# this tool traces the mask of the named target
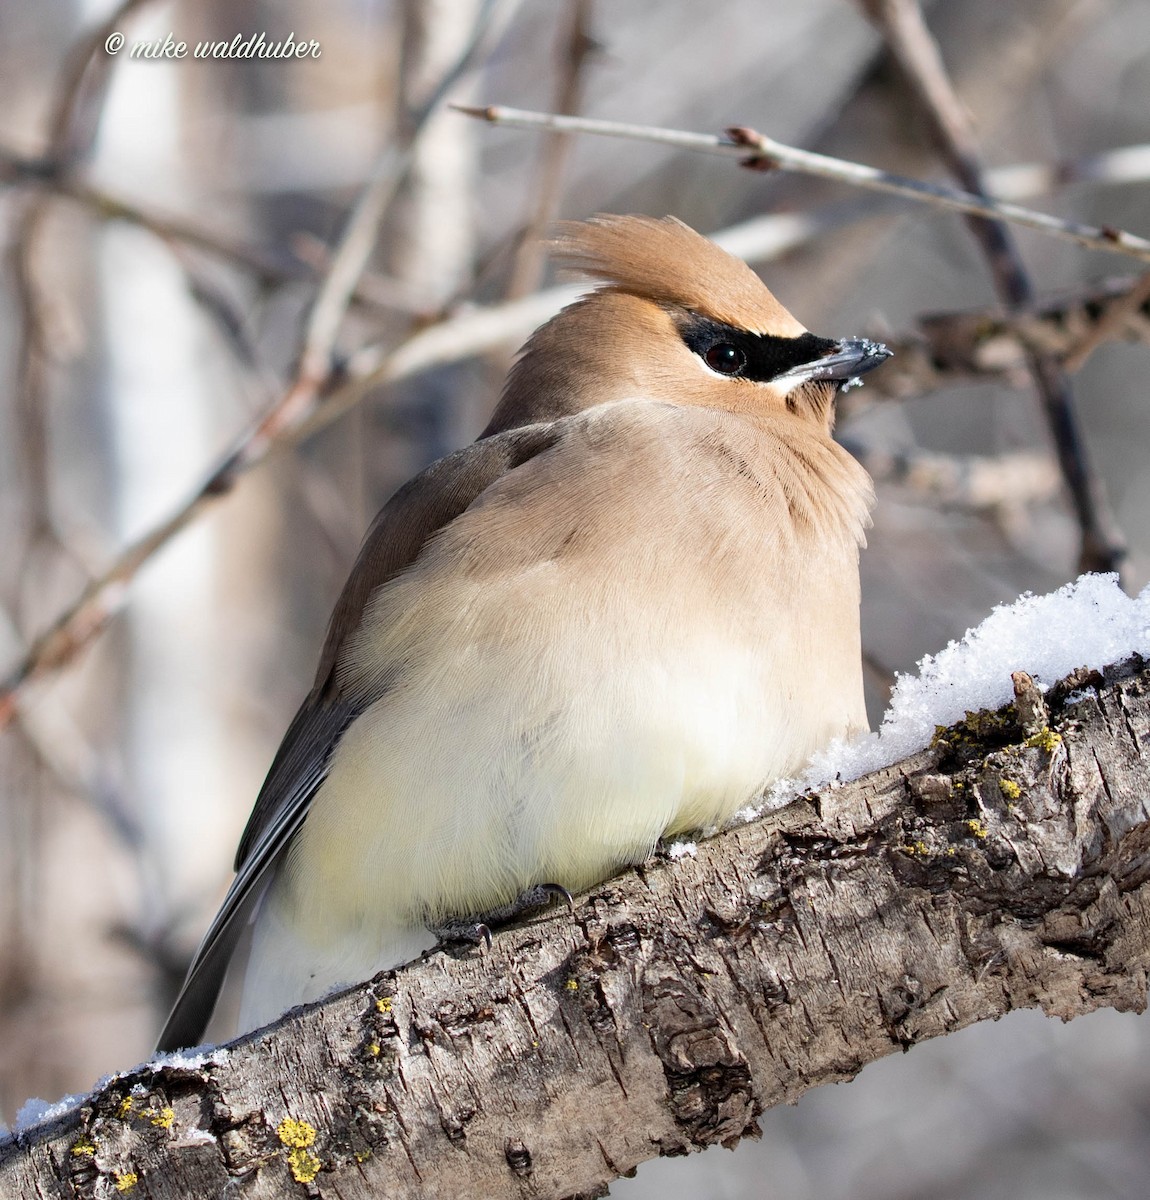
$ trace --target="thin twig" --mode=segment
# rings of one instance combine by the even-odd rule
[[[454,106],[459,112],[499,125],[538,130],[583,133],[642,141],[737,159],[744,165],[760,169],[778,169],[822,177],[962,212],[1022,225],[1103,252],[1121,254],[1150,263],[1150,239],[1111,227],[1099,227],[1067,220],[1010,203],[992,200],[937,184],[895,175],[872,167],[790,147],[747,127],[733,127],[724,137],[647,126],[521,110],[504,106],[471,107]]]
[[[338,331],[356,285],[373,250],[381,220],[411,162],[414,147],[432,115],[437,111],[444,99],[475,60],[494,15],[498,0],[484,0],[466,48],[441,79],[423,104],[397,132],[397,136],[380,157],[353,210],[307,322],[298,371],[301,383],[318,386],[330,373],[331,357]]]
[[[1128,293],[1110,306],[1092,328],[1073,348],[1063,361],[1063,368],[1070,373],[1075,373],[1083,366],[1095,349],[1105,342],[1119,338],[1128,322],[1150,302],[1150,271],[1132,283]]]
[[[1015,164],[986,169],[984,177],[992,192],[1000,196],[1017,199],[1056,191],[1066,185],[1085,182],[1108,184],[1143,182],[1150,176],[1150,144],[1136,144],[1071,159],[1046,163]]]
[[[66,172],[48,176],[42,185],[79,204],[103,220],[124,222],[146,230],[165,242],[177,242],[239,267],[262,283],[282,283],[316,278],[319,273],[284,257],[274,256],[218,230],[208,228],[191,219],[148,206],[104,190]]]
[[[302,234],[294,257],[275,255],[179,215],[165,212],[109,192],[63,170],[47,158],[23,156],[0,145],[0,182],[40,188],[74,201],[102,220],[120,220],[151,232],[165,242],[181,243],[243,269],[263,285],[297,282],[320,278],[330,265],[330,252]],[[1132,145],[1066,162],[1007,165],[984,173],[993,190],[1021,199],[1079,181],[1122,183],[1150,179],[1150,146]],[[770,214],[762,219],[796,227],[792,245],[851,221],[890,213],[897,198],[877,196],[849,205],[832,205],[804,214]],[[415,313],[426,309],[400,281],[365,271],[353,292],[352,301],[369,308]],[[746,257],[741,249],[733,248],[732,252]]]
[[[303,234],[297,240],[302,248],[292,257],[275,255],[185,217],[148,206],[104,190],[56,166],[47,158],[28,159],[0,146],[0,180],[38,188],[75,203],[103,221],[121,221],[147,231],[165,243],[192,248],[245,271],[262,285],[315,281],[322,278],[331,264],[331,249],[314,247]],[[425,309],[395,280],[366,271],[352,290],[352,301],[365,308],[416,313]]]
[[[866,468],[874,480],[905,488],[918,499],[943,507],[977,512],[1031,504],[1051,499],[1058,491],[1061,476],[1048,455],[1025,451],[993,455],[950,455],[915,449],[895,451],[845,438],[843,443]]]
[[[940,388],[993,380],[1017,388],[1033,387],[1028,355],[1039,352],[1061,362],[1092,337],[1096,327],[1103,326],[1106,338],[1150,345],[1150,296],[1136,306],[1130,303],[1136,281],[1128,278],[1103,281],[1036,306],[1026,313],[1010,314],[997,307],[919,316],[914,332],[894,333],[881,329],[867,331],[883,340],[895,353],[883,371],[867,377],[866,386],[840,395],[838,410],[841,418],[852,416],[887,400],[902,400],[927,394]],[[1109,315],[1118,308],[1122,318],[1113,321]]]
[[[539,181],[530,218],[521,235],[505,297],[515,299],[535,290],[542,280],[546,255],[544,238],[558,210],[563,173],[571,148],[571,136],[557,132],[544,140],[539,171]],[[591,35],[593,0],[576,0],[571,7],[569,26],[566,30],[554,103],[555,111],[565,115],[576,115],[582,103],[586,65],[590,54],[598,47]]]
[[[857,0],[861,8],[882,33],[927,120],[938,148],[960,182],[972,193],[983,196],[985,189],[980,151],[966,111],[949,78],[938,47],[926,23],[918,0]],[[1126,555],[1126,543],[1109,504],[1102,481],[1090,464],[1068,376],[1051,356],[1030,350],[1028,365],[1043,407],[1081,531],[1080,569],[1084,571],[1114,571]],[[1010,311],[1017,313],[1029,309],[1035,300],[1032,283],[1008,226],[981,214],[970,214],[967,220],[987,259],[999,296]]]
[[[1130,304],[1139,299],[1135,289],[1141,278],[1127,277],[1098,281],[1036,303],[1026,313],[1010,314],[998,308],[921,315],[916,322],[943,372],[968,370],[977,373],[1012,369],[1022,361],[1016,350],[1010,359],[1003,356],[1007,342],[1065,359],[1075,352],[1098,326],[1104,326],[1108,340],[1150,344],[1150,297],[1141,298],[1141,304]],[[1122,320],[1113,321],[1110,315],[1116,308],[1122,312]]]

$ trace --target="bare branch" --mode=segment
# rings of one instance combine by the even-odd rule
[[[1150,271],[1132,284],[1127,294],[1109,306],[1105,313],[1064,359],[1063,368],[1070,373],[1078,372],[1099,345],[1111,340],[1115,340],[1122,336],[1125,330],[1135,316],[1143,311],[1150,302]]]
[[[519,237],[519,244],[505,296],[508,300],[518,298],[537,288],[542,280],[546,256],[545,238],[558,210],[563,172],[570,152],[571,140],[569,134],[555,133],[544,140],[533,207],[528,222]],[[562,115],[576,115],[582,103],[586,67],[590,54],[598,47],[591,34],[593,0],[575,0],[570,12],[560,59],[553,108]]]
[[[350,218],[308,316],[294,379],[198,490],[167,519],[124,550],[103,574],[89,583],[73,605],[34,641],[25,657],[0,687],[0,729],[16,714],[20,692],[35,679],[73,660],[123,604],[126,586],[157,551],[222,496],[230,492],[239,476],[264,458],[272,446],[285,440],[310,417],[331,377],[333,346],[343,317],[375,241],[376,227],[399,179],[404,159],[409,155],[427,121],[455,80],[472,62],[497,0],[486,0],[473,36],[460,59],[448,70],[423,107],[413,117],[400,145],[384,151]]]
[[[582,133],[637,140],[736,159],[743,165],[762,170],[778,169],[817,176],[969,214],[1011,222],[1103,252],[1122,254],[1150,264],[1150,240],[1113,227],[1098,227],[1045,214],[1011,203],[991,200],[929,182],[899,176],[874,168],[788,146],[747,127],[733,127],[725,137],[654,127],[528,111],[504,106],[471,107],[455,106],[459,112],[496,124],[536,130]]]
[[[66,169],[58,169],[47,159],[26,159],[0,146],[0,178],[38,188],[74,202],[103,221],[122,221],[146,230],[167,244],[188,247],[241,269],[262,284],[277,284],[322,279],[331,266],[331,250],[308,235],[300,234],[293,240],[294,257],[273,254],[188,218],[139,203],[90,184]],[[426,305],[399,281],[371,272],[365,272],[353,287],[350,300],[363,307],[414,314],[426,311]]]
[[[865,467],[875,481],[893,484],[907,489],[918,499],[945,507],[982,511],[1029,504],[1051,499],[1058,491],[1060,475],[1048,455],[1031,452],[1018,452],[994,456],[978,455],[949,455],[918,450],[892,451],[844,439],[844,444]]]
[[[148,230],[164,241],[181,242],[241,268],[265,283],[281,283],[322,276],[330,264],[330,251],[308,235],[299,235],[294,260],[276,256],[182,216],[157,210],[91,184],[46,157],[30,158],[0,146],[0,182],[40,188],[77,202],[102,220],[121,220]],[[1013,164],[987,170],[984,175],[993,191],[1020,200],[1073,182],[1129,183],[1150,179],[1150,146],[1132,145],[1066,162]],[[794,225],[794,244],[852,220],[894,212],[895,198],[874,196],[849,208],[837,205],[805,214],[767,214],[760,220]],[[384,309],[415,312],[425,308],[399,281],[365,273],[351,295],[355,302]],[[732,252],[745,256],[742,250],[732,247]]]
[[[984,177],[992,194],[1011,199],[1021,199],[1044,193],[1053,192],[1068,184],[1087,182],[1106,184],[1145,182],[1150,175],[1150,145],[1135,144],[1077,158],[1049,163],[1015,164],[985,169]]]
[[[936,144],[959,181],[974,194],[985,195],[986,190],[979,148],[966,111],[950,81],[939,48],[928,29],[918,0],[857,0],[863,10],[879,28],[928,121]],[[1126,554],[1126,544],[1100,479],[1089,461],[1069,379],[1049,355],[1030,351],[1028,368],[1040,397],[1081,532],[1080,571],[1116,571]],[[1008,227],[1003,222],[973,215],[967,220],[987,259],[999,295],[1012,312],[1029,308],[1035,299],[1029,276]]]
[[[1069,357],[1101,328],[1108,340],[1126,340],[1150,346],[1150,296],[1136,305],[1135,280],[1116,278],[1035,306],[1030,312],[1010,315],[997,308],[920,316],[916,332],[900,334],[878,333],[896,354],[881,372],[868,378],[865,387],[842,395],[838,406],[843,415],[859,412],[878,400],[911,398],[946,386],[995,378],[1014,386],[1028,385],[1027,352],[1038,352],[1060,360]]]
[[[313,405],[320,387],[330,375],[332,350],[339,330],[357,284],[373,250],[381,221],[408,165],[420,135],[452,87],[473,62],[496,7],[496,0],[484,0],[474,31],[462,54],[444,75],[420,109],[397,132],[396,138],[381,154],[351,214],[308,317],[298,368],[298,382],[303,393],[292,401],[292,407]]]

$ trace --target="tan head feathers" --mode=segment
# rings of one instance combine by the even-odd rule
[[[775,298],[747,264],[724,251],[675,217],[656,218],[645,216],[603,214],[586,221],[562,222],[552,248],[560,264],[602,281],[606,288],[640,296],[657,303],[670,303],[751,332],[798,337],[806,330]]]

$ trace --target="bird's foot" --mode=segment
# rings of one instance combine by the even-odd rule
[[[479,920],[493,924],[504,924],[534,910],[548,905],[554,900],[562,901],[571,912],[574,908],[574,901],[569,891],[561,885],[549,883],[543,883],[528,888],[509,904],[482,915]]]
[[[488,950],[492,944],[492,931],[486,922],[472,919],[461,918],[448,920],[439,925],[431,927],[431,931],[437,938],[440,943],[472,945],[483,944]]]
[[[574,901],[569,891],[561,885],[547,883],[531,886],[508,904],[471,918],[453,919],[433,928],[432,932],[442,941],[477,945],[483,942],[489,949],[492,943],[492,927],[508,923],[529,912],[547,905],[556,899],[565,903],[569,911],[574,910]]]

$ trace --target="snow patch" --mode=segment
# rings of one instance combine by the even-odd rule
[[[937,654],[922,658],[916,675],[899,675],[879,730],[850,742],[838,741],[814,756],[801,778],[777,782],[762,799],[760,811],[780,807],[802,792],[854,780],[928,746],[938,725],[949,726],[971,711],[998,708],[1013,699],[1012,672],[1026,670],[1044,691],[1077,667],[1099,669],[1137,653],[1150,658],[1150,585],[1135,599],[1121,590],[1116,574],[1088,574],[1043,597],[1026,593],[1011,604],[997,606],[983,622]]]
[[[54,1121],[79,1107],[89,1099],[89,1094],[76,1094],[66,1096],[55,1102],[50,1102],[37,1098],[32,1098],[24,1102],[17,1113],[13,1132],[17,1135],[21,1135],[36,1126]]]
[[[205,1044],[191,1049],[157,1054],[154,1058],[144,1065],[147,1070],[158,1070],[165,1067],[185,1070],[198,1070],[207,1065],[220,1065],[227,1061],[230,1051],[225,1047],[220,1047],[210,1044]]]
[[[148,1062],[125,1072],[100,1077],[90,1093],[70,1095],[52,1103],[36,1098],[27,1100],[19,1109],[11,1136],[23,1135],[35,1127],[55,1120],[78,1108],[90,1099],[91,1095],[118,1079],[123,1079],[141,1070],[154,1071],[164,1067],[189,1070],[197,1070],[209,1064],[223,1064],[231,1052],[226,1048],[205,1045],[191,1050],[158,1055]],[[140,1091],[141,1085],[137,1084],[132,1087],[133,1092]],[[4,1128],[0,1125],[0,1138]]]

